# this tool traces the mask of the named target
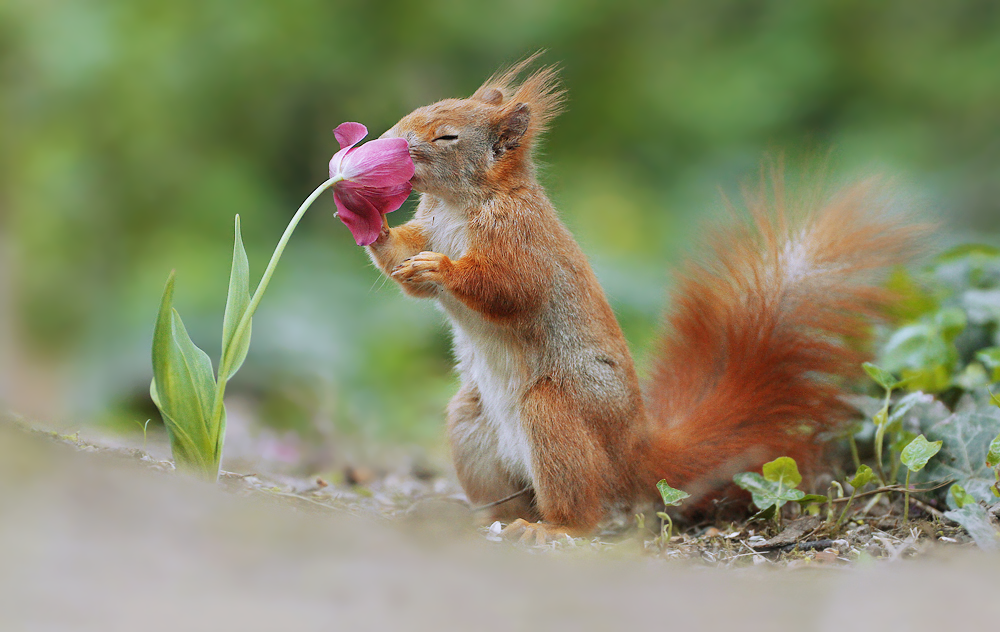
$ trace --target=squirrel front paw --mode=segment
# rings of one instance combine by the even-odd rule
[[[453,263],[446,255],[434,252],[424,251],[406,259],[394,268],[389,275],[400,284],[431,284],[442,285],[444,281],[444,276]]]

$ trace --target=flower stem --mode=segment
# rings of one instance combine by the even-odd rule
[[[281,237],[254,293],[234,332],[232,339],[239,340],[249,325],[253,315],[262,298],[285,247],[295,229],[307,210],[324,191],[345,178],[339,174],[324,182],[312,192],[300,206],[290,221]],[[228,372],[228,366],[232,361],[232,357],[222,357],[220,361],[218,377],[213,405],[213,419],[220,430],[216,439],[216,455],[221,455],[221,445],[224,438],[224,427],[221,422],[224,409],[223,402]],[[220,458],[216,464],[217,468],[222,463]]]

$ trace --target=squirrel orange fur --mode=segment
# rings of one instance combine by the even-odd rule
[[[452,325],[461,387],[447,408],[448,431],[457,474],[471,504],[488,504],[529,487],[531,492],[491,508],[491,520],[522,518],[575,532],[586,532],[614,510],[657,499],[656,482],[661,479],[696,496],[695,508],[724,492],[736,472],[758,469],[766,461],[787,454],[807,466],[820,452],[815,431],[834,428],[849,415],[838,383],[857,374],[864,356],[857,346],[889,298],[877,285],[879,272],[903,260],[915,230],[887,216],[867,183],[848,188],[806,216],[784,207],[779,181],[770,201],[763,192],[749,203],[756,222],[730,225],[713,238],[710,262],[691,265],[681,277],[648,384],[641,388],[624,336],[590,265],[537,181],[531,150],[564,101],[554,68],[544,68],[517,82],[533,57],[487,80],[469,99],[448,99],[413,111],[383,135],[407,139],[416,169],[412,184],[422,195],[413,220],[394,228],[385,227],[369,251],[374,263],[411,296],[436,299]]]

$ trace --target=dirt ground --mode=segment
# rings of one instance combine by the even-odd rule
[[[980,551],[959,528],[928,515],[903,526],[893,517],[872,517],[843,531],[832,531],[819,516],[785,523],[781,532],[764,523],[692,526],[666,543],[622,517],[594,538],[565,539],[537,547],[504,541],[488,528],[478,528],[454,481],[422,471],[382,475],[351,483],[260,474],[225,474],[218,485],[200,483],[175,474],[171,464],[135,450],[110,449],[0,423],[0,630],[384,630],[388,629],[615,630],[650,624],[695,629],[842,629],[847,628],[923,629],[996,624],[995,597],[1000,586],[1000,555]]]

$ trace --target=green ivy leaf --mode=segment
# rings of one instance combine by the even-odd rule
[[[989,372],[989,382],[995,382],[1000,381],[1000,347],[990,347],[980,350],[976,353],[976,357]]]
[[[1000,409],[988,404],[982,403],[976,406],[957,412],[925,429],[928,439],[944,441],[939,454],[920,474],[917,480],[921,482],[932,482],[953,479],[978,501],[991,502],[993,496],[990,490],[996,480],[993,469],[985,464],[991,442],[1000,432]],[[954,501],[948,496],[949,506]]]
[[[767,507],[750,516],[749,521],[762,520],[769,520],[773,519],[776,513],[777,509],[775,504],[772,504]]]
[[[952,307],[939,310],[934,316],[934,324],[942,337],[947,342],[952,342],[965,328],[967,324],[967,318],[965,312],[961,309]]]
[[[991,442],[988,448],[986,459],[986,465],[991,468],[994,468],[1000,465],[1000,434],[998,434]]]
[[[920,322],[902,327],[894,333],[886,344],[881,355],[881,362],[887,372],[900,374],[909,390],[922,390],[928,392],[939,392],[951,386],[951,370],[958,361],[958,354],[951,337],[958,325],[958,317],[954,310],[942,310],[936,314],[927,316]]]
[[[900,383],[890,372],[868,362],[862,364],[864,369],[873,380],[887,390],[892,390]]]
[[[175,276],[172,271],[166,284],[154,330],[152,350],[153,380],[150,390],[151,397],[161,412],[170,438],[172,452],[178,468],[207,477],[217,477],[218,463],[214,458],[216,437],[211,418],[214,401],[215,383],[210,358],[192,342],[177,311],[172,306]]]
[[[859,466],[856,474],[848,483],[856,490],[871,482],[875,477],[873,471],[868,465],[863,464]]]
[[[896,424],[900,424],[906,416],[916,406],[920,404],[930,404],[934,402],[934,397],[918,390],[907,394],[899,399],[892,407],[892,411],[887,420],[890,425],[894,427]]]
[[[993,524],[985,508],[977,503],[967,504],[956,510],[945,512],[945,516],[961,525],[972,537],[981,549],[991,551],[1000,549],[1000,533]]]
[[[1000,322],[1000,289],[971,289],[964,292],[961,297],[961,302],[968,314],[968,320],[976,325],[988,326]]]
[[[901,453],[909,444],[916,439],[917,435],[916,433],[906,430],[899,429],[894,433],[890,448],[893,451]]]
[[[784,487],[791,488],[797,487],[801,483],[802,478],[797,468],[796,462],[791,457],[781,457],[763,465],[762,469],[764,478],[768,481],[778,483]]]
[[[663,502],[665,506],[678,506],[680,502],[689,497],[689,494],[681,490],[673,488],[667,484],[666,480],[660,480],[656,486],[660,493]]]
[[[951,368],[943,364],[934,364],[925,368],[917,369],[902,369],[901,373],[905,380],[905,382],[910,389],[924,391],[931,393],[939,393],[949,388],[952,384]]]
[[[806,494],[801,498],[795,501],[799,504],[804,507],[810,504],[815,504],[828,502],[829,498],[825,495],[811,494]]]
[[[760,509],[764,510],[772,506],[779,508],[788,502],[793,502],[802,499],[806,495],[802,491],[788,487],[777,481],[768,480],[759,474],[752,472],[746,472],[735,475],[733,479],[738,486],[751,493],[754,504]]]
[[[884,427],[887,423],[889,418],[888,413],[888,409],[884,407],[873,416],[873,421],[876,426],[880,428]]]
[[[914,439],[901,451],[900,456],[901,462],[905,465],[912,471],[918,471],[924,468],[931,457],[937,454],[940,450],[943,442],[941,441],[928,442],[924,435],[920,434]]]
[[[249,323],[239,339],[235,339],[237,326],[249,306],[251,298],[249,287],[249,267],[247,255],[241,238],[240,219],[238,214],[235,220],[235,235],[234,248],[227,300],[224,317],[222,339],[222,353],[220,363],[220,380],[227,380],[235,374],[242,365],[247,355],[251,336],[251,327]]]
[[[949,494],[954,502],[955,506],[959,509],[968,504],[972,504],[976,503],[976,499],[969,494],[961,485],[953,484],[949,490]]]

